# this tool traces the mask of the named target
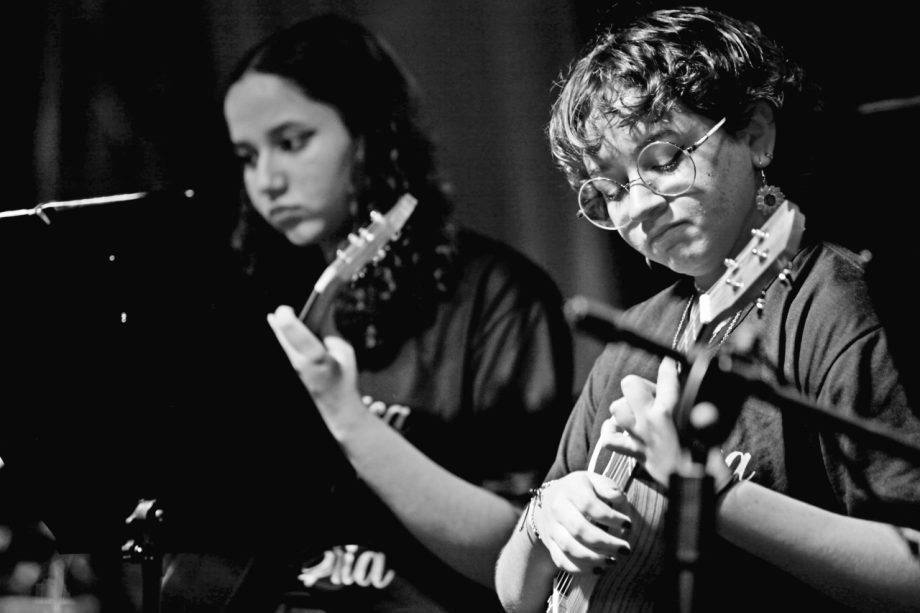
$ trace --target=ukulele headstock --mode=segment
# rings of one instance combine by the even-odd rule
[[[744,304],[760,291],[777,275],[784,275],[784,270],[799,247],[805,225],[805,218],[796,205],[786,199],[762,226],[751,231],[752,238],[735,258],[725,260],[726,271],[711,288],[700,296],[700,321],[704,326],[715,321],[740,304]]]

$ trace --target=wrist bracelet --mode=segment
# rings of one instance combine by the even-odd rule
[[[524,517],[521,527],[527,526],[528,535],[533,543],[540,540],[540,535],[536,525],[535,519],[536,509],[542,508],[542,498],[543,492],[553,481],[549,481],[544,483],[537,488],[532,488],[530,491],[531,497],[525,510]]]

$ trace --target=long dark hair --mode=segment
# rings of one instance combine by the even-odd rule
[[[339,332],[354,345],[362,368],[372,368],[390,361],[403,340],[431,322],[437,301],[452,290],[455,247],[450,220],[452,204],[436,166],[433,143],[423,127],[415,85],[386,43],[359,23],[335,14],[325,14],[302,21],[267,38],[247,53],[230,76],[227,89],[249,72],[277,75],[291,82],[310,98],[334,107],[352,136],[363,141],[363,157],[354,174],[353,231],[369,223],[371,210],[386,212],[405,191],[416,197],[419,203],[398,240],[390,244],[388,256],[337,296],[335,319]],[[316,257],[317,249],[296,248],[281,238],[245,201],[234,235],[234,245],[245,258],[248,272],[274,278],[275,284],[308,282],[290,275],[303,275],[304,257]]]

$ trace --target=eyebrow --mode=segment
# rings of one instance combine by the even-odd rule
[[[638,142],[634,148],[629,154],[630,159],[635,159],[644,147],[656,141],[668,140],[669,137],[675,140],[681,134],[674,130],[673,126],[665,125],[661,125],[644,136],[642,140]],[[600,176],[608,172],[612,166],[611,164],[597,164],[593,171],[588,173],[588,177],[593,177]],[[597,158],[591,158],[596,162]]]
[[[317,129],[308,125],[296,120],[287,120],[277,125],[272,127],[267,132],[268,140],[275,140],[283,136],[289,130],[313,132]],[[242,146],[253,147],[252,143],[247,139],[236,140],[231,137],[231,143],[237,147]]]
[[[300,121],[294,120],[287,120],[271,128],[268,132],[269,136],[276,137],[280,135],[289,130],[306,131],[314,131],[317,129]]]

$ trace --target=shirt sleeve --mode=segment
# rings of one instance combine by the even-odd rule
[[[538,485],[550,464],[573,400],[573,362],[571,333],[562,313],[562,299],[556,287],[542,271],[535,268],[511,274],[499,268],[484,276],[470,337],[471,381],[467,387],[472,396],[472,419],[468,425],[472,430],[466,439],[476,445],[469,451],[484,460],[477,463],[480,482],[485,487],[513,500],[523,501],[529,494],[529,489]]]
[[[909,404],[902,377],[894,361],[887,330],[883,327],[870,299],[862,268],[854,262],[831,249],[832,255],[816,265],[816,269],[810,276],[814,281],[806,286],[794,302],[789,321],[796,321],[796,331],[788,330],[788,338],[797,339],[792,344],[799,347],[799,358],[790,362],[798,366],[791,382],[824,409],[840,415],[844,419],[916,444],[920,439],[920,412]],[[820,447],[831,488],[846,514],[905,526],[920,527],[920,465],[880,438],[854,432],[844,434],[841,424],[830,423],[820,429]]]

